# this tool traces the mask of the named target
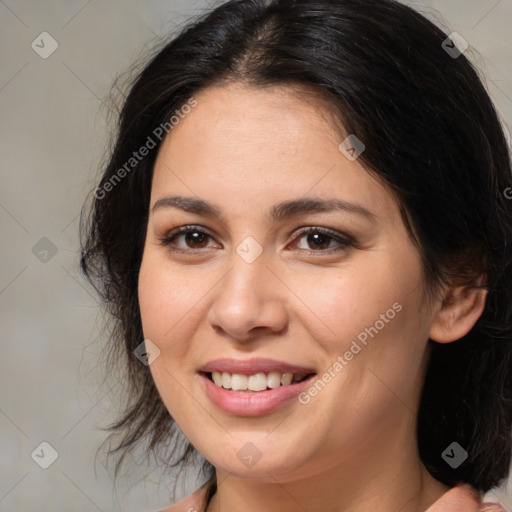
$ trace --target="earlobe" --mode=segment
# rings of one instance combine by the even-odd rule
[[[441,307],[437,313],[432,324],[429,337],[434,341],[441,343],[447,343],[458,340],[467,334],[473,327],[484,310],[487,293],[486,289],[470,287],[471,286],[457,286],[448,290],[442,303]]]

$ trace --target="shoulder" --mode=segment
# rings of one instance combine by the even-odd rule
[[[493,503],[487,502],[482,504],[480,510],[479,508],[479,512],[506,512],[506,511],[502,506],[497,503]]]
[[[461,484],[452,488],[438,499],[437,501],[428,508],[426,512],[507,512],[498,503],[482,503],[480,493],[471,486],[467,484]]]
[[[186,497],[173,505],[158,512],[202,512],[208,491],[213,484],[215,480],[209,480],[202,485],[195,491],[191,494]]]

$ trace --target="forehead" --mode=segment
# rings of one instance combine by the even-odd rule
[[[173,127],[160,148],[153,175],[153,204],[157,193],[185,193],[213,199],[221,190],[223,199],[245,198],[253,206],[256,197],[259,204],[308,195],[330,197],[334,195],[347,200],[355,197],[376,209],[392,209],[396,206],[389,190],[369,175],[358,161],[350,161],[338,150],[344,136],[336,127],[325,101],[314,101],[314,96],[284,88],[259,89],[236,85],[231,86],[207,89],[194,96],[198,104]]]

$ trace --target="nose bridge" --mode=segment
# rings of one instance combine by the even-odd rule
[[[250,265],[259,259],[263,253],[263,248],[260,244],[253,236],[249,235],[244,238],[236,248],[236,253],[246,264]]]
[[[226,332],[239,340],[252,336],[250,331],[256,327],[267,328],[273,331],[281,330],[286,322],[286,314],[283,301],[278,299],[279,288],[274,281],[275,277],[268,267],[268,259],[261,245],[252,237],[248,236],[235,248],[230,258],[229,270],[222,281],[208,315],[210,323]]]
[[[230,270],[226,277],[225,282],[221,285],[222,293],[227,296],[228,300],[241,300],[245,302],[239,306],[255,308],[259,307],[260,302],[268,299],[265,289],[267,287],[271,273],[267,267],[268,259],[264,253],[263,248],[253,237],[249,236],[244,239],[239,245],[235,247],[230,259]]]

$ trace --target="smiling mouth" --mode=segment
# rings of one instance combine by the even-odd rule
[[[317,373],[283,373],[274,371],[266,373],[261,372],[250,375],[215,371],[213,372],[200,372],[218,387],[221,387],[229,391],[238,392],[258,392],[275,389],[281,387],[294,385],[314,377]]]

